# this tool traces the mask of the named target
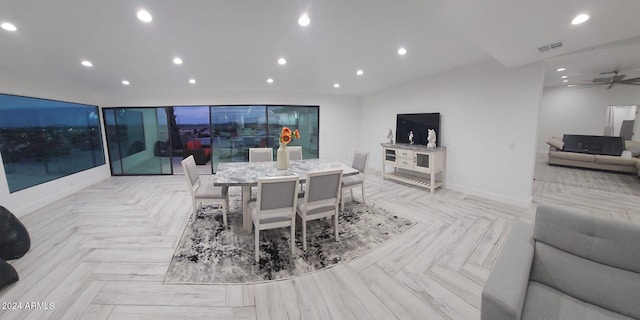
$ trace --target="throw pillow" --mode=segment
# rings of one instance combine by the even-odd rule
[[[6,286],[7,286],[19,280],[18,274],[17,273],[13,267],[13,266],[4,261],[5,260],[0,259],[0,290]]]
[[[562,150],[564,146],[564,142],[557,139],[553,137],[551,137],[545,142],[548,144],[560,150]]]
[[[634,147],[630,149],[627,149],[630,151],[632,156],[635,157],[636,157],[640,156],[640,146],[635,146],[637,147]]]

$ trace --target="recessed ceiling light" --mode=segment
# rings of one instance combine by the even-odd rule
[[[358,76],[362,76],[364,74],[363,70],[359,69],[359,71],[358,69],[356,73]]]
[[[566,70],[566,68],[562,67],[555,70],[558,72],[561,72]]]
[[[560,78],[563,79],[565,79],[569,76],[565,75],[564,75]]]
[[[333,87],[335,88],[339,88],[340,86],[340,84],[338,83],[334,83]]]
[[[92,67],[93,65],[90,61],[86,60],[84,60],[80,63],[84,66],[87,67]]]
[[[267,83],[272,83],[275,81],[271,78],[269,78],[265,81],[267,81]]]
[[[183,60],[181,58],[177,57],[176,56],[173,60],[173,63],[177,65],[179,65],[183,63]]]
[[[589,15],[585,14],[580,14],[573,19],[571,23],[574,25],[576,25],[581,24],[585,22],[590,18]]]
[[[575,85],[574,84],[571,84],[567,85],[567,87],[575,87]]]
[[[282,58],[281,58],[279,59],[278,60],[278,64],[283,65],[287,63],[286,59]]]
[[[0,26],[1,28],[7,31],[12,31],[12,32],[17,30],[17,27],[11,23],[9,22],[3,22]]]
[[[402,47],[398,49],[397,53],[400,55],[404,55],[408,52],[407,51],[404,47]]]
[[[309,25],[310,24],[310,20],[308,15],[306,13],[299,17],[298,23],[299,25],[305,27]]]
[[[563,80],[563,83],[566,83],[570,80],[565,80],[567,79]]]
[[[124,80],[123,79],[122,84],[126,86],[130,85],[130,82],[126,80]]]
[[[142,21],[147,23],[151,22],[153,18],[149,12],[143,9],[143,10],[138,11],[137,14],[138,19]]]
[[[192,78],[190,79],[189,80],[190,85],[191,84],[195,84],[196,82],[196,80]]]

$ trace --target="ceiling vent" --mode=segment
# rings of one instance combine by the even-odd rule
[[[559,41],[561,42],[558,42],[554,43],[539,47],[538,50],[541,54],[542,53],[549,51],[553,49],[557,49],[563,47],[563,42]]]

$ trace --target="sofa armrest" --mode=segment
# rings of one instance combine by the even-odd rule
[[[493,268],[482,292],[481,309],[481,319],[488,320],[495,320],[510,319],[519,320],[521,317],[528,285],[530,272],[534,254],[533,225],[518,222],[513,228]]]

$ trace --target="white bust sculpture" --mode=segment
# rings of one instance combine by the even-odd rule
[[[391,129],[387,129],[386,134],[385,136],[388,141],[389,144],[393,144],[393,134]]]
[[[427,147],[430,148],[435,148],[436,146],[436,135],[434,130],[432,129],[428,129],[427,142],[428,140]]]

